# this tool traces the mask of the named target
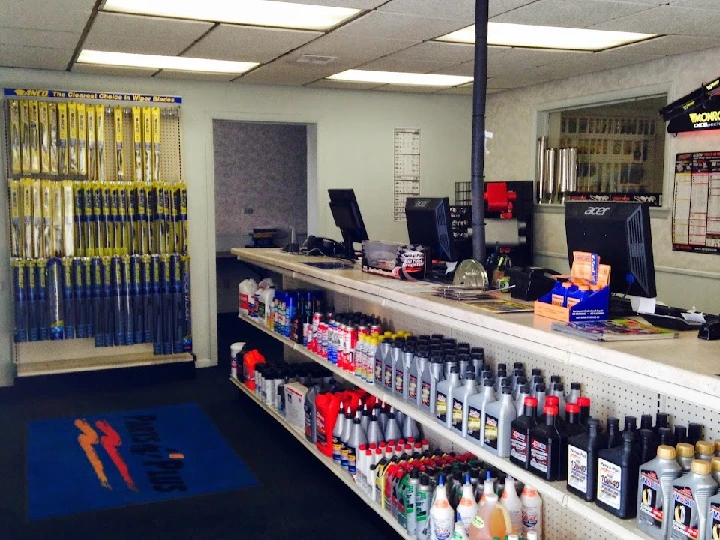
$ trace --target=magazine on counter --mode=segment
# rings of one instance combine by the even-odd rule
[[[676,331],[665,329],[654,326],[631,319],[614,319],[613,320],[586,322],[573,322],[569,323],[557,322],[552,323],[552,330],[558,332],[596,341],[628,341],[649,340],[678,338],[680,334]]]

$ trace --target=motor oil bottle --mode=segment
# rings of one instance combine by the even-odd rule
[[[589,418],[590,418],[591,400],[589,397],[581,396],[575,401],[580,408],[580,425],[587,426]]]
[[[396,395],[407,402],[408,390],[406,383],[409,376],[409,372],[413,362],[414,356],[414,346],[410,343],[406,342],[403,347],[401,356],[395,365],[395,372],[394,391]]]
[[[357,470],[357,461],[359,449],[361,445],[366,445],[367,441],[366,434],[361,424],[361,411],[357,409],[355,418],[352,423],[350,437],[347,444],[348,466],[348,472],[355,477]]]
[[[388,419],[386,427],[384,433],[386,442],[392,440],[396,441],[402,437],[401,431],[395,416],[394,408],[391,408],[388,415]]]
[[[333,457],[333,447],[334,443],[333,438],[334,428],[339,417],[339,396],[334,393],[324,393],[319,395],[316,400],[316,445],[318,449],[328,457]]]
[[[711,462],[715,454],[714,444],[709,441],[698,441],[695,446],[695,458],[710,462]]]
[[[457,390],[460,386],[459,376],[457,372],[457,368],[454,364],[450,369],[449,378],[439,383],[437,387],[436,398],[436,417],[439,422],[449,428],[452,426],[452,415],[451,408],[454,396]]]
[[[517,388],[515,402],[516,409],[519,416],[523,414],[524,410],[525,399],[530,396],[529,388],[527,384],[520,384]]]
[[[516,419],[517,413],[512,398],[512,391],[510,386],[504,386],[501,391],[502,393],[500,399],[487,404],[485,410],[485,422],[483,432],[483,446],[491,453],[501,457],[509,457],[510,453],[510,445],[511,425],[512,421]]]
[[[542,540],[543,523],[542,500],[536,489],[528,485],[525,485],[521,495],[522,513],[523,529],[528,540],[531,536],[531,532],[535,534],[538,540]]]
[[[545,423],[535,426],[530,433],[530,449],[531,457],[529,470],[544,479],[550,481],[566,479],[567,470],[567,438],[565,433],[557,424],[558,408],[553,406],[546,406],[544,411],[545,415]]]
[[[687,427],[682,425],[674,425],[674,439],[676,444],[688,442],[687,433]]]
[[[673,497],[673,483],[681,474],[681,468],[677,462],[675,448],[668,446],[659,446],[656,457],[640,466],[637,505],[637,520],[638,528],[654,539],[663,540],[667,538],[668,526],[672,517],[670,510],[672,505]]]
[[[394,393],[395,372],[396,366],[402,362],[402,348],[405,342],[402,337],[396,337],[392,342],[390,352],[384,360],[384,389],[390,393]]]
[[[464,385],[454,394],[452,406],[452,428],[456,431],[462,434],[464,438],[467,434],[467,415],[469,403],[469,398],[473,395],[478,393],[474,371],[468,371],[465,376]]]
[[[636,433],[632,431],[625,431],[623,435],[623,446],[599,451],[598,456],[598,475],[596,504],[600,507],[622,519],[635,517],[637,509],[637,494],[639,470],[638,457],[634,449]]]
[[[451,506],[447,497],[445,486],[445,477],[440,475],[438,482],[432,507],[430,512],[432,523],[432,534],[431,538],[434,540],[449,540],[454,530],[455,518],[455,513]]]
[[[634,416],[625,416],[624,420],[625,424],[624,431],[623,429],[622,434],[630,432],[637,433],[637,418]]]
[[[639,446],[640,450],[640,463],[645,463],[656,457],[658,444],[654,433],[651,429],[641,428],[639,431],[640,442]]]
[[[354,420],[350,407],[346,407],[346,411],[345,418],[341,440],[342,447],[341,452],[341,467],[346,471],[348,471],[348,444],[350,440]]]
[[[537,423],[537,399],[533,397],[527,396],[525,400],[523,413],[511,422],[510,443],[510,461],[519,466],[529,470],[530,458],[529,446],[530,432]]]
[[[416,536],[417,540],[431,540],[430,517],[430,507],[432,492],[431,494],[430,477],[426,474],[421,474],[419,484],[417,488],[415,501],[416,527]]]
[[[339,406],[339,410],[332,433],[332,457],[334,462],[339,465],[341,464],[342,444],[342,435],[344,431],[344,427],[346,416],[343,410],[343,403],[341,402]]]
[[[464,379],[469,371],[475,372],[471,368],[470,359],[470,355],[462,352],[457,355],[458,361],[460,379]]]
[[[494,395],[493,380],[488,378],[483,381],[483,386],[479,393],[472,395],[468,398],[467,429],[467,438],[481,444],[484,419],[484,412],[486,404],[494,400]]]
[[[665,413],[657,412],[656,414],[655,425],[653,426],[653,430],[658,436],[660,428],[669,428],[669,414]]]
[[[720,457],[714,457],[711,462],[712,474],[713,477],[720,486]]]
[[[478,508],[473,491],[473,487],[471,481],[471,477],[470,473],[465,473],[465,482],[462,487],[462,496],[461,496],[457,506],[457,511],[460,519],[464,527],[465,533],[469,535],[471,523],[477,514]]]
[[[697,423],[689,423],[687,432],[688,442],[694,445],[699,441],[704,439],[704,425]]]
[[[381,402],[377,415],[377,416],[384,434],[386,429],[389,415],[388,410],[384,403],[385,402]]]
[[[442,356],[435,355],[431,356],[429,366],[427,365],[423,373],[421,381],[420,398],[420,408],[434,417],[436,413],[436,395],[438,383],[443,380],[443,363]]]
[[[410,369],[407,382],[408,390],[408,401],[418,407],[421,407],[421,392],[422,380],[428,359],[428,353],[427,349],[419,348],[414,358],[414,361]]]
[[[391,343],[385,336],[378,336],[378,345],[374,357],[374,384],[379,385],[384,385],[384,372],[385,358],[389,355]]]
[[[676,454],[677,460],[682,469],[683,474],[690,472],[691,464],[694,458],[694,447],[689,443],[678,443],[676,447]]]
[[[658,436],[658,441],[659,445],[673,446],[674,448],[675,443],[672,430],[668,427],[662,427],[657,430]]]
[[[600,421],[596,419],[590,419],[588,425],[588,431],[569,437],[568,442],[568,460],[567,487],[568,491],[589,502],[594,501],[596,496],[598,468],[598,454],[601,449],[607,449],[607,436],[600,431]],[[568,406],[577,405],[568,403]]]
[[[412,438],[413,440],[417,441],[420,437],[421,433],[417,423],[414,419],[406,415],[403,424],[402,432],[402,436],[406,441]]]
[[[672,521],[669,527],[669,540],[703,539],[707,537],[709,505],[710,499],[717,491],[718,485],[711,475],[711,464],[703,460],[693,460],[690,472],[673,481],[673,498]]]
[[[546,386],[542,383],[537,383],[535,387],[534,397],[536,397],[538,401],[538,411],[544,411],[545,407],[546,393]]]
[[[607,420],[607,448],[614,448],[622,445],[622,438],[619,427],[619,419],[614,417],[609,417]]]
[[[566,398],[566,403],[576,403],[578,398],[581,396],[581,383],[575,382],[571,382],[570,391]]]
[[[558,397],[559,401],[559,405],[558,406],[560,411],[564,411],[567,409],[565,408],[566,402],[564,392],[564,386],[562,382],[553,382],[551,386],[549,394]]]
[[[367,403],[365,403],[362,408],[362,413],[360,418],[361,422],[361,426],[366,434],[369,426],[370,418],[370,413],[367,406]]]
[[[476,380],[480,380],[480,375],[485,365],[484,360],[484,352],[472,351],[470,357],[472,368],[476,376]]]
[[[586,432],[585,427],[580,424],[580,408],[578,404],[568,403],[565,406],[565,415],[564,428],[569,438]]]

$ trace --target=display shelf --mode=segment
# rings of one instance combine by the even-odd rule
[[[531,314],[495,315],[472,306],[430,295],[427,287],[419,284],[413,289],[413,284],[363,273],[359,269],[343,270],[323,270],[303,264],[310,261],[317,262],[324,259],[290,254],[273,249],[255,249],[233,248],[231,252],[241,260],[324,289],[372,302],[432,323],[440,327],[454,328],[479,338],[499,342],[560,363],[575,366],[633,386],[646,389],[708,409],[720,412],[720,382],[717,359],[720,347],[717,342],[698,340],[695,332],[682,332],[680,339],[656,341],[600,343],[564,335],[550,330],[551,321]]]
[[[319,363],[339,377],[364,390],[414,419],[426,429],[451,442],[455,447],[471,452],[483,461],[499,469],[523,483],[534,486],[542,496],[556,502],[609,532],[624,540],[645,540],[649,538],[637,528],[634,520],[620,520],[598,508],[593,504],[586,503],[568,492],[564,482],[548,482],[515,465],[507,459],[496,456],[467,439],[457,432],[442,425],[433,417],[420,410],[392,393],[388,393],[385,388],[367,382],[329,362],[324,358],[310,351],[303,346],[275,332],[263,324],[246,316],[239,315],[240,319],[257,328],[313,361]]]
[[[371,500],[367,496],[352,479],[350,475],[344,471],[331,460],[317,449],[315,445],[306,439],[304,432],[291,425],[278,411],[273,408],[268,406],[253,392],[249,389],[236,378],[230,376],[230,380],[240,391],[251,399],[260,407],[277,421],[281,425],[324,465],[334,474],[397,532],[401,538],[409,540],[413,539],[392,517],[392,515],[384,511],[376,502]]]

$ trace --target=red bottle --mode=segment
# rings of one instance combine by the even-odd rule
[[[316,406],[316,418],[317,434],[316,445],[319,451],[329,457],[332,457],[332,434],[338,414],[342,393],[327,393],[318,395],[315,402]]]

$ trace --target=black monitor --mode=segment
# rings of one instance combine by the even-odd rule
[[[565,223],[569,261],[572,266],[574,250],[599,254],[601,264],[611,265],[611,292],[653,298],[657,296],[649,209],[647,205],[636,203],[614,202],[580,202],[568,201],[565,205]]]
[[[434,259],[439,259],[447,261],[457,261],[457,255],[452,228],[449,197],[438,198],[412,197],[407,199],[405,210],[409,240],[411,244],[420,244],[425,246],[431,251],[430,255]]]
[[[362,217],[353,189],[328,189],[330,200],[330,208],[336,225],[341,231],[345,247],[346,255],[355,260],[354,253],[353,243],[368,240],[368,237]]]

